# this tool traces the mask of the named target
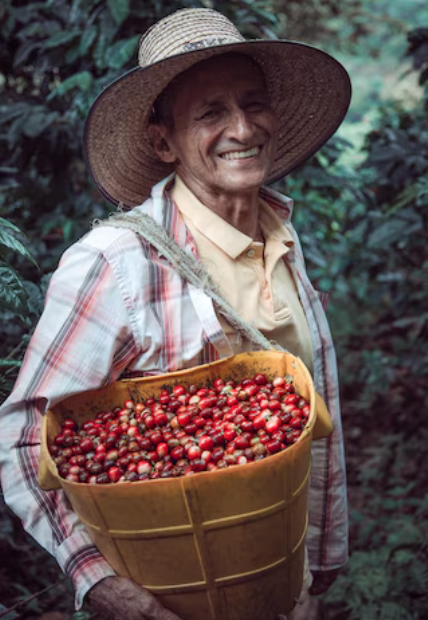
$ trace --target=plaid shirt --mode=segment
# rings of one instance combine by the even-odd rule
[[[14,390],[0,410],[2,433],[0,447],[1,480],[6,502],[21,519],[26,530],[56,558],[61,568],[73,581],[76,591],[76,604],[79,609],[87,591],[101,579],[114,573],[93,544],[85,528],[71,509],[63,491],[42,492],[37,483],[41,421],[47,408],[74,394],[104,386],[124,375],[154,375],[209,362],[232,353],[209,298],[204,293],[185,282],[155,250],[133,232],[123,229],[101,227],[93,230],[65,252],[49,286],[45,309],[30,343]],[[335,353],[321,301],[308,279],[298,238],[291,224],[292,200],[264,187],[259,193],[281,217],[296,243],[285,257],[295,279],[312,335],[314,358],[314,377],[317,391],[325,398],[336,428],[330,438],[314,442],[310,494],[310,513],[307,540],[311,569],[322,570],[337,568],[346,563],[348,551],[346,484]],[[153,187],[151,198],[136,208],[150,215],[168,231],[183,248],[197,256],[196,246],[179,213],[166,190],[172,176]]]

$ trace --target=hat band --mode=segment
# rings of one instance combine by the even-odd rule
[[[239,43],[241,41],[235,37],[228,37],[224,36],[218,37],[214,36],[214,37],[207,38],[192,42],[185,43],[182,48],[184,52],[188,52],[207,48],[222,45]]]

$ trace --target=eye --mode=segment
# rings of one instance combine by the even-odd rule
[[[221,109],[219,108],[208,108],[196,115],[196,120],[201,121],[199,120],[204,120],[209,121],[217,119],[221,114]]]
[[[246,105],[246,109],[251,112],[258,112],[262,111],[267,108],[268,103],[267,101],[261,100],[255,100],[250,102]]]
[[[206,112],[200,117],[203,119],[212,118],[216,116],[217,115],[217,111],[215,110],[210,110]]]
[[[196,121],[211,121],[213,122],[220,118],[224,111],[224,106],[220,105],[211,105],[201,109],[196,112],[195,117]]]

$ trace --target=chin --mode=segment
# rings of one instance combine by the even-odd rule
[[[238,178],[230,179],[229,182],[225,182],[223,188],[238,191],[245,191],[259,189],[264,182],[268,174],[257,174],[253,173],[251,174],[242,175]]]

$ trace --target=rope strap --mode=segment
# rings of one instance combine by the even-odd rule
[[[97,220],[93,221],[93,227],[107,226],[132,230],[146,240],[158,251],[159,255],[164,257],[178,273],[181,277],[197,288],[203,290],[213,301],[216,310],[227,319],[235,331],[257,346],[263,349],[273,349],[285,350],[273,341],[270,341],[256,328],[240,317],[227,301],[223,298],[218,287],[199,261],[192,255],[184,251],[168,233],[151,217],[143,213],[124,213],[120,212],[110,215],[109,220]]]

